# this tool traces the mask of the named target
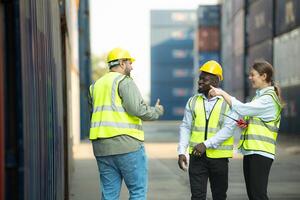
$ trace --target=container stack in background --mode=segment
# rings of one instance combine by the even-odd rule
[[[299,134],[300,130],[299,124],[300,118],[300,0],[279,0],[275,2],[275,30],[273,62],[276,71],[275,74],[275,81],[279,83],[281,87],[284,100],[286,101],[286,107],[283,112],[281,124],[281,131],[285,133]]]
[[[161,119],[166,120],[181,120],[183,116],[185,105],[188,99],[193,93],[193,56],[194,26],[196,19],[195,11],[189,10],[152,10],[151,13],[151,106],[156,103],[157,98],[160,98],[162,104],[165,108],[165,113]]]
[[[197,91],[197,84],[199,73],[199,67],[203,65],[206,61],[210,60],[214,60],[220,63],[220,9],[221,9],[220,5],[202,6],[202,5],[198,7],[197,12],[196,37],[194,43],[195,47],[194,47],[196,54],[195,53],[194,74],[195,74],[194,81],[194,86],[195,84],[194,90]]]
[[[246,42],[246,53],[247,51],[246,71],[252,65],[254,61],[259,59],[263,59],[267,61],[271,64],[273,64],[273,48],[274,26],[274,0],[258,0],[254,1],[248,1],[247,5],[246,26],[246,35],[247,33]],[[254,97],[255,91],[251,89],[251,86],[248,80],[246,87],[248,92],[249,90],[249,95],[247,92],[246,95],[248,97]]]
[[[225,91],[227,91],[233,95],[235,94],[234,87],[232,80],[234,76],[232,73],[233,73],[233,24],[232,17],[233,3],[236,1],[228,0],[224,0],[222,5],[221,18],[221,39],[222,37],[221,44],[221,63],[223,70],[223,75],[224,79],[222,84]]]
[[[231,69],[232,77],[230,77],[230,78],[233,90],[233,95],[237,98],[244,101],[245,95],[244,91],[245,87],[245,71],[244,67],[245,59],[245,11],[244,7],[245,5],[245,1],[243,0],[234,0],[236,1],[232,1],[232,28],[233,26],[232,33],[233,31],[232,36],[234,38],[232,51],[233,49],[232,71]],[[227,70],[226,68],[223,70]]]
[[[222,50],[222,64],[224,71],[224,81],[223,85],[225,90],[243,101],[250,101],[255,94],[248,80],[248,76],[249,68],[255,60],[264,59],[273,65],[275,70],[275,81],[281,86],[283,98],[287,103],[282,115],[281,132],[286,133],[295,134],[299,133],[300,129],[297,123],[300,119],[300,55],[300,1],[296,0],[258,0],[252,1],[238,0],[232,1],[228,0],[224,0],[222,6]]]

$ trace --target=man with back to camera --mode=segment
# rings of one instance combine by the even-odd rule
[[[93,107],[93,111],[91,119],[91,125],[89,138],[92,142],[93,150],[97,163],[100,175],[100,183],[102,194],[102,200],[115,200],[120,199],[120,192],[123,179],[129,191],[130,200],[146,200],[148,172],[147,159],[144,147],[144,133],[142,127],[142,121],[156,120],[163,114],[164,110],[158,99],[155,107],[148,106],[144,101],[138,89],[130,75],[132,69],[132,64],[135,59],[131,57],[128,51],[120,48],[115,48],[108,53],[107,60],[110,71],[90,86],[90,94]]]
[[[189,99],[186,105],[185,111],[182,123],[180,126],[180,135],[178,149],[178,164],[181,170],[186,171],[188,167],[191,192],[191,200],[205,200],[207,192],[207,182],[209,178],[213,200],[224,200],[227,198],[228,180],[228,158],[233,157],[233,146],[234,140],[232,136],[224,142],[216,149],[206,149],[204,141],[213,136],[218,132],[222,132],[222,134],[228,134],[235,130],[236,125],[234,121],[227,118],[222,114],[230,115],[231,117],[238,118],[237,114],[231,111],[228,105],[221,96],[212,97],[208,96],[210,85],[218,88],[220,81],[223,81],[222,68],[218,62],[211,60],[202,65],[199,70],[200,72],[198,84],[198,93]],[[188,166],[186,154],[187,147],[189,151],[189,166]]]

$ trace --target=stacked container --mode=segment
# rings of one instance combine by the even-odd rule
[[[41,1],[10,1],[0,2],[0,111],[0,190],[6,189],[0,193],[6,199],[20,199],[25,200],[48,199],[55,199],[59,200],[68,199],[69,168],[72,156],[72,142],[73,134],[79,136],[80,125],[79,120],[79,78],[78,55],[78,35],[77,14],[79,1],[74,0],[54,1],[39,0]],[[5,152],[3,152],[3,128],[5,135]],[[3,166],[5,166],[5,176],[2,175]],[[5,187],[1,184],[4,177]],[[5,153],[5,159],[3,164],[3,153]],[[2,10],[2,3],[6,4]],[[5,86],[5,91],[3,91],[3,82]]]
[[[233,14],[232,18],[233,28],[233,39],[234,37],[233,46],[233,68],[232,72],[233,76],[232,79],[233,93],[238,99],[243,100],[245,96],[244,92],[244,88],[245,72],[244,66],[245,58],[245,15],[244,4],[245,6],[244,0],[236,0],[238,1],[233,1]]]
[[[231,81],[234,76],[233,75],[233,24],[232,19],[233,3],[236,1],[228,0],[224,0],[222,5],[221,26],[221,39],[222,37],[221,44],[221,63],[223,70],[223,77],[224,75],[223,84],[223,88],[230,93],[234,93],[233,86],[233,82]]]
[[[91,67],[90,48],[89,15],[89,1],[80,1],[79,6],[78,15],[79,33],[78,38],[79,36],[79,58],[80,80],[80,122],[80,126],[81,132],[80,130],[81,139],[88,138],[90,125],[90,117],[91,111],[88,104],[88,98],[89,86],[91,83]]]
[[[276,82],[281,86],[283,98],[286,104],[286,106],[283,112],[281,124],[281,131],[288,133],[299,134],[300,128],[298,125],[300,118],[300,48],[300,1],[296,0],[282,0],[276,1],[275,10],[275,32],[276,36],[274,39],[274,66],[276,70],[275,77]]]
[[[161,102],[165,107],[165,113],[162,118],[164,120],[177,120],[182,119],[185,105],[188,99],[193,93],[193,47],[194,33],[195,11],[187,10],[153,10],[151,13],[151,104],[154,105],[159,97]]]
[[[247,36],[246,40],[247,50],[247,59],[246,66],[251,66],[255,60],[263,59],[267,61],[272,64],[273,62],[273,48],[274,26],[274,0],[259,0],[255,1],[248,1],[247,9],[246,28]],[[252,90],[249,81],[247,85],[249,92],[250,93],[245,96],[250,97],[254,96],[254,91]]]
[[[264,59],[273,64],[275,71],[275,81],[281,86],[283,98],[287,105],[283,111],[280,131],[286,133],[299,133],[300,129],[297,123],[300,119],[300,101],[299,97],[300,85],[300,44],[300,1],[296,0],[255,0],[251,1],[239,0],[233,1],[223,0],[222,19],[222,63],[224,70],[224,88],[236,96],[244,96],[246,101],[250,101],[254,95],[254,91],[249,84],[247,75],[249,68],[255,60]],[[239,76],[241,68],[236,66],[240,66],[244,59],[244,77]],[[230,74],[227,73],[226,69],[230,69]],[[231,43],[226,41],[232,41],[233,47],[230,46]],[[241,86],[244,80],[244,90]],[[232,69],[229,67],[232,62]],[[232,17],[230,19],[230,13],[232,13]],[[230,76],[230,80],[225,78]],[[229,58],[233,58],[231,62]]]
[[[197,29],[196,34],[195,45],[196,57],[194,65],[194,75],[195,73],[194,82],[194,86],[195,84],[194,90],[198,89],[197,88],[197,82],[199,74],[199,67],[203,65],[206,61],[210,60],[214,60],[220,63],[220,5],[214,5],[212,6],[199,6],[197,10]]]
[[[5,156],[4,149],[5,151],[4,144],[4,95],[4,55],[5,51],[3,51],[4,49],[4,22],[4,8],[1,2],[0,4],[0,200],[4,200],[4,171],[5,167],[4,166],[4,154]]]

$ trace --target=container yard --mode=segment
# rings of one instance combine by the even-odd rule
[[[99,78],[109,71],[106,58],[108,51],[117,46],[128,49],[136,60],[132,65],[134,70],[131,76],[143,96],[143,103],[154,106],[159,97],[165,113],[155,122],[143,122],[145,137],[144,144],[149,163],[147,200],[182,200],[191,198],[189,175],[177,166],[179,132],[188,99],[198,92],[199,69],[206,61],[215,60],[221,64],[224,78],[220,87],[242,102],[250,102],[256,93],[248,79],[250,66],[257,60],[265,60],[274,66],[275,74],[274,82],[280,86],[285,106],[282,111],[276,146],[276,154],[269,177],[268,194],[271,199],[295,200],[300,198],[300,166],[298,162],[300,157],[300,128],[297,124],[300,118],[300,0],[217,0],[212,3],[203,1],[195,2],[188,8],[165,6],[160,1],[156,6],[136,1],[134,6],[120,2],[112,4],[90,0],[29,1],[13,0],[0,1],[0,200],[88,200],[101,199],[101,185],[92,143],[89,139],[91,114],[95,112],[90,106],[89,87],[93,83],[94,69],[100,69]],[[240,135],[234,132],[235,139],[233,157],[229,161],[229,184],[227,194],[227,199],[240,200],[247,199],[247,192],[243,175],[243,155],[237,152],[237,145]],[[130,195],[124,182],[118,199],[128,199]],[[130,14],[142,20],[136,25],[134,20],[130,21],[126,20]],[[124,45],[120,35],[127,35],[129,46]],[[103,39],[95,50],[93,47],[99,38]],[[208,186],[207,199],[213,199]],[[131,36],[137,34],[143,42]],[[110,46],[106,47],[105,40],[110,41]],[[150,88],[147,92],[144,86],[150,84]],[[108,33],[112,36],[104,38],[104,33]],[[103,24],[103,19],[110,23]],[[145,57],[139,56],[142,51]]]

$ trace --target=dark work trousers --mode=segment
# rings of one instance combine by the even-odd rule
[[[249,200],[268,200],[267,192],[268,180],[270,169],[273,161],[274,160],[257,154],[252,154],[254,155],[248,155],[244,156],[243,161],[243,165],[244,177],[246,185],[247,193]]]
[[[190,155],[189,170],[189,175],[191,191],[192,195],[191,200],[205,200],[207,192],[207,184],[208,178],[211,186],[212,196],[214,200],[225,200],[227,196],[226,194],[228,187],[228,158],[216,158],[218,159],[208,158],[205,153],[200,157]]]

